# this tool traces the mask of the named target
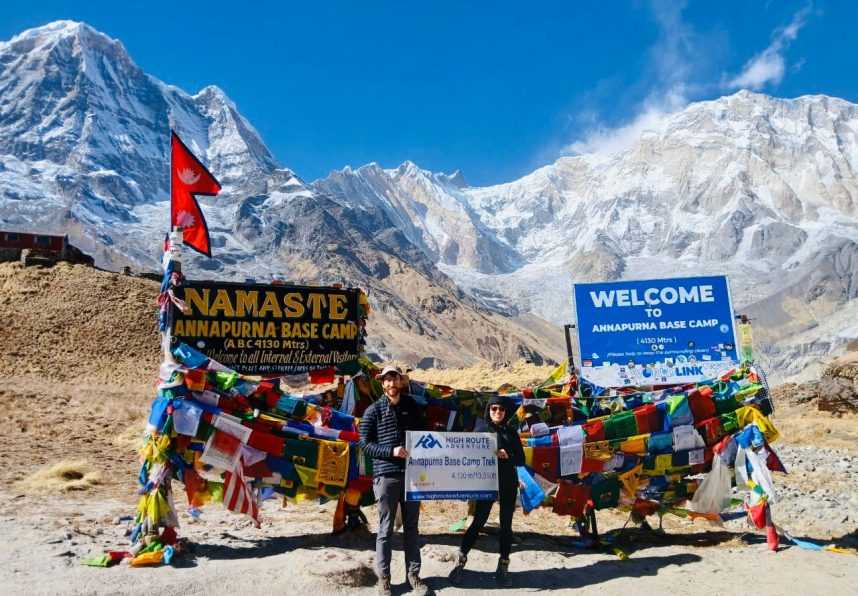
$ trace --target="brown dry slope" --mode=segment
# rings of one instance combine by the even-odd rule
[[[106,493],[120,485],[133,490],[126,478],[133,478],[137,463],[132,439],[142,431],[142,419],[153,396],[159,361],[158,337],[155,316],[158,285],[151,281],[63,263],[51,268],[23,268],[15,262],[0,264],[0,406],[6,414],[0,424],[3,440],[0,444],[0,480],[5,486],[21,480],[34,471],[64,460],[79,460],[101,472],[99,484]]]

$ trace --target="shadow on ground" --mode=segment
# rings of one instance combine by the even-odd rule
[[[198,558],[217,560],[227,559],[257,558],[278,555],[285,552],[301,549],[318,550],[332,548],[351,550],[375,550],[375,535],[364,528],[336,535],[328,534],[309,534],[263,538],[246,538],[226,532],[221,534],[219,543],[199,543],[194,545],[194,555]],[[549,535],[530,532],[515,533],[514,551],[531,551],[552,552],[567,555],[609,551],[611,546],[617,546],[626,552],[631,553],[651,547],[678,545],[692,547],[705,547],[717,545],[738,538],[740,534],[723,531],[702,532],[691,534],[663,535],[632,529],[618,533],[608,544],[592,549],[576,547],[577,537],[570,535]],[[452,549],[458,548],[463,534],[446,533],[430,534],[424,533],[420,536],[422,544],[448,546]],[[497,536],[481,535],[474,547],[485,552],[496,552],[498,547]],[[393,549],[402,549],[402,534],[398,533],[394,535]]]
[[[615,559],[599,560],[580,568],[557,568],[510,572],[513,582],[515,589],[573,589],[591,586],[622,577],[638,578],[657,575],[662,568],[672,565],[680,566],[698,562],[703,558],[694,554],[682,553],[660,556],[652,556],[640,557],[626,561]],[[458,587],[484,590],[501,588],[490,572],[470,571],[466,569],[462,582]],[[450,585],[446,577],[435,576],[425,578],[426,584],[435,589],[439,589]]]

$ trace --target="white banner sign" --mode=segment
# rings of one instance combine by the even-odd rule
[[[409,454],[406,467],[406,501],[437,500],[493,500],[498,498],[497,441],[495,433],[407,431],[406,448]]]

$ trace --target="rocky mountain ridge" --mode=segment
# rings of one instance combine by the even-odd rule
[[[28,31],[0,44],[0,165],[0,220],[6,229],[68,233],[73,243],[94,255],[100,266],[116,269],[128,264],[135,269],[156,269],[169,215],[169,129],[174,128],[224,185],[219,197],[201,199],[211,234],[215,259],[205,259],[187,251],[188,270],[195,278],[270,279],[271,273],[284,273],[294,281],[308,283],[343,282],[366,289],[377,314],[370,322],[370,349],[381,357],[396,356],[406,361],[461,365],[481,360],[514,360],[524,348],[538,358],[562,355],[560,331],[526,314],[493,311],[464,293],[415,246],[379,206],[339,202],[314,189],[276,161],[259,136],[222,91],[212,85],[193,96],[152,78],[136,66],[120,43],[81,23],[61,21]]]
[[[643,133],[627,150],[611,155],[565,157],[518,180],[485,188],[451,185],[410,164],[389,171],[370,166],[336,173],[313,187],[347,197],[347,189],[375,194],[377,203],[410,215],[415,240],[459,285],[474,294],[489,293],[497,302],[514,304],[558,324],[574,320],[569,288],[574,282],[710,274],[729,274],[735,308],[755,319],[762,360],[785,378],[798,373],[858,335],[855,315],[858,213],[856,170],[858,163],[858,106],[836,98],[816,95],[787,100],[741,91],[733,96],[692,104],[681,112],[665,116],[656,127]]]
[[[512,360],[524,349],[558,358],[563,354],[558,325],[572,321],[571,283],[585,281],[709,274],[730,274],[734,306],[754,319],[760,358],[775,376],[790,378],[858,335],[855,233],[858,221],[855,169],[858,158],[858,105],[818,95],[786,100],[746,92],[692,105],[666,117],[622,152],[564,157],[516,181],[483,188],[470,187],[461,172],[448,175],[423,170],[409,161],[392,170],[373,164],[343,170],[309,184],[277,162],[254,129],[221,90],[211,86],[192,96],[142,73],[119,43],[83,24],[65,21],[28,31],[0,44],[0,195],[0,219],[5,227],[66,233],[106,267],[155,268],[168,214],[168,130],[175,127],[225,186],[219,198],[201,200],[210,227],[215,260],[189,256],[190,268],[203,277],[239,279],[282,273],[299,282],[343,281],[366,288],[378,313],[375,351],[408,359],[467,364],[477,359]]]

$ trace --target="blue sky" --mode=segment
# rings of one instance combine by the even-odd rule
[[[511,181],[566,154],[617,149],[663,112],[678,110],[691,101],[714,98],[747,88],[782,97],[822,93],[858,102],[858,44],[854,31],[858,18],[858,3],[845,1],[706,1],[681,3],[648,1],[468,2],[426,1],[354,2],[91,2],[6,2],[0,18],[0,39],[7,40],[20,31],[60,19],[80,20],[123,42],[134,61],[154,77],[194,94],[209,83],[221,87],[260,133],[279,161],[310,181],[331,171],[374,161],[391,168],[409,159],[426,169],[448,172],[461,169],[472,186]]]

